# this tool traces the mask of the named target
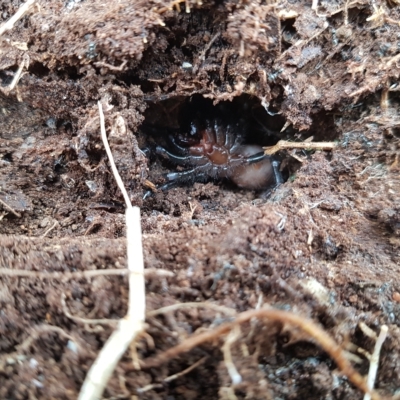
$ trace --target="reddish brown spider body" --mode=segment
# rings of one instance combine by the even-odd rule
[[[156,147],[156,152],[166,158],[173,163],[191,168],[180,172],[171,172],[166,175],[167,183],[161,187],[162,191],[177,184],[192,181],[206,181],[210,179],[229,179],[239,187],[249,189],[268,189],[282,182],[278,167],[278,163],[268,156],[264,155],[262,147],[257,145],[244,144],[244,138],[240,123],[232,124],[224,124],[219,120],[207,120],[204,124],[192,123],[190,134],[186,136],[169,137],[171,151],[160,146]]]

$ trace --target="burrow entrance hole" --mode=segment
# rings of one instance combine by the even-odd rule
[[[276,112],[265,109],[261,102],[257,97],[244,94],[230,101],[222,101],[216,104],[212,100],[199,95],[194,95],[190,97],[174,97],[158,102],[150,102],[145,114],[145,119],[140,129],[140,143],[150,160],[150,180],[157,185],[163,184],[166,172],[181,171],[187,168],[178,165],[169,159],[164,158],[157,154],[157,147],[160,146],[174,152],[171,146],[171,138],[195,145],[201,139],[193,133],[193,125],[205,124],[209,121],[215,121],[223,129],[228,125],[236,127],[235,135],[240,135],[244,145],[255,145],[263,147],[275,145],[279,140],[287,140],[296,141],[311,135],[311,133],[300,134],[290,127],[284,129],[286,120]],[[280,162],[280,168],[284,181],[294,174],[301,165],[297,160],[289,156],[287,152],[281,152],[274,155],[274,159]],[[234,190],[237,187],[225,179],[217,179],[220,183]],[[192,177],[184,185],[189,186],[197,180]],[[310,155],[305,150],[304,156]],[[210,177],[210,181],[217,181]],[[318,140],[322,139],[319,134]]]

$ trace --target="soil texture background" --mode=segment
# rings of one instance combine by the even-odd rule
[[[126,269],[124,202],[113,176],[101,139],[97,101],[103,104],[109,142],[119,171],[134,205],[141,207],[146,283],[146,307],[149,312],[165,306],[190,302],[207,302],[238,313],[268,305],[300,315],[317,323],[347,351],[357,355],[352,364],[363,376],[368,373],[369,361],[356,348],[372,353],[375,341],[365,333],[364,324],[378,334],[382,325],[388,325],[388,336],[383,345],[375,387],[383,399],[400,396],[400,94],[400,5],[398,1],[212,0],[118,0],[36,0],[28,13],[0,36],[0,399],[76,399],[88,370],[118,321],[127,313],[128,279],[123,275],[107,275],[107,270]],[[137,344],[137,356],[143,367],[136,369],[134,351],[124,354],[102,396],[107,399],[363,399],[363,394],[341,373],[332,359],[306,334],[285,323],[255,320],[241,326],[230,346],[231,359],[241,379],[233,383],[226,366],[226,335],[157,365],[145,362],[192,336],[229,320],[233,316],[206,306],[182,308],[146,319],[146,334]],[[150,191],[165,182],[165,174],[185,169],[157,155],[157,146],[167,147],[170,140],[205,120],[242,127],[246,142],[271,147],[280,140],[334,142],[334,151],[287,149],[274,154],[285,182],[270,192],[240,189],[228,180],[189,181],[165,191]],[[0,25],[9,20],[25,2],[17,0],[0,0]],[[165,379],[194,366],[176,379]],[[92,278],[78,273],[93,270]]]

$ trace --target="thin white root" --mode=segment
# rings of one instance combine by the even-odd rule
[[[109,379],[114,371],[118,362],[130,344],[143,330],[143,324],[142,324],[127,317],[120,320],[117,328],[112,334],[100,352],[97,358],[91,367],[87,375],[78,397],[79,400],[95,400],[100,399]]]
[[[270,147],[264,147],[264,151],[266,155],[270,155],[274,154],[279,151],[285,149],[299,149],[326,150],[330,151],[334,149],[337,145],[333,142],[310,142],[306,141],[302,142],[292,142],[281,140],[275,145]]]
[[[388,326],[382,325],[379,335],[376,341],[374,349],[370,359],[370,365],[367,380],[367,385],[369,390],[373,390],[378,370],[380,352],[383,344],[387,336],[388,332]],[[370,400],[371,396],[368,392],[364,396],[363,400]]]
[[[114,177],[118,186],[122,193],[127,208],[132,208],[130,200],[121,177],[118,172],[117,168],[115,164],[111,150],[108,141],[105,126],[105,120],[102,105],[99,100],[98,104],[100,120],[101,135],[102,139],[109,161]]]
[[[119,321],[117,329],[112,334],[106,343],[88,372],[78,398],[80,400],[93,400],[101,398],[103,392],[118,362],[130,345],[144,330],[145,310],[145,288],[143,255],[140,212],[139,207],[132,207],[129,197],[115,165],[111,151],[107,140],[103,110],[100,102],[98,102],[101,132],[103,142],[110,162],[111,168],[117,183],[124,197],[126,205],[127,243],[127,258],[129,273],[129,298],[128,313],[126,317]]]
[[[184,370],[180,372],[167,377],[163,381],[163,383],[168,383],[181,377],[187,374],[196,368],[207,360],[208,356],[205,356]],[[161,388],[163,387],[163,384],[149,384],[142,388],[137,389],[137,392],[141,394],[154,389]]]
[[[21,353],[27,352],[34,342],[41,338],[42,334],[47,333],[56,333],[64,339],[67,339],[71,342],[73,342],[78,352],[81,351],[81,344],[77,342],[76,338],[75,338],[66,331],[59,327],[46,324],[42,324],[32,328],[29,333],[27,338],[20,344],[15,347],[16,351],[12,353],[7,354],[3,354],[0,358],[0,369],[3,369],[5,365],[9,360],[18,359],[21,355]]]
[[[240,337],[240,329],[239,325],[235,325],[228,335],[222,348],[224,358],[224,362],[227,369],[233,385],[241,384],[242,378],[240,374],[233,363],[231,351],[230,349],[232,344]]]
[[[81,279],[83,278],[88,279],[100,276],[124,276],[131,272],[127,269],[115,269],[93,270],[69,272],[42,272],[26,270],[19,270],[4,268],[0,268],[0,276],[23,278],[28,278],[46,280],[60,280]],[[158,277],[163,278],[173,277],[174,273],[172,271],[149,268],[144,270],[144,276],[147,278],[154,278]]]

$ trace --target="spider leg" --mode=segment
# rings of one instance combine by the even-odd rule
[[[180,145],[177,140],[174,136],[170,135],[168,138],[168,139],[174,147],[175,148],[179,151],[184,155],[188,154],[188,148],[186,148]]]
[[[224,145],[230,152],[235,142],[235,136],[233,132],[232,131],[232,127],[231,125],[227,125],[225,135],[225,141]]]
[[[192,169],[192,170],[175,173],[171,173],[167,174],[167,179],[172,178],[173,180],[162,185],[158,189],[162,191],[168,190],[178,185],[184,184],[191,180],[193,180],[197,182],[202,181],[207,181],[210,177],[204,173],[200,173],[196,174],[196,169]]]
[[[282,175],[279,169],[280,162],[276,161],[277,160],[272,160],[271,163],[275,182],[268,188],[260,193],[260,198],[265,199],[269,198],[276,189],[284,182],[283,179]]]
[[[239,134],[236,134],[234,138],[230,138],[231,141],[230,152],[232,154],[236,153],[238,149],[240,149],[243,145],[243,136]],[[232,134],[226,136],[233,136],[233,132]]]
[[[284,182],[282,175],[279,169],[280,162],[273,160],[271,164],[272,164],[273,171],[275,180],[275,188],[280,185]]]
[[[189,170],[177,172],[171,172],[166,174],[165,177],[169,182],[159,188],[164,191],[163,187],[172,183],[176,185],[177,184],[181,184],[186,183],[189,181],[197,181],[206,180],[208,176],[204,173],[200,167],[196,167],[194,168]]]
[[[268,158],[270,158],[270,156],[265,154],[264,152],[259,152],[249,156],[241,157],[232,157],[230,161],[230,166],[233,167],[243,165],[255,164],[256,163],[264,160]]]
[[[165,191],[179,185],[184,184],[191,180],[196,181],[208,181],[209,177],[202,169],[201,167],[197,167],[192,169],[184,171],[167,173],[164,177],[169,181],[157,188],[158,190]],[[153,192],[149,190],[144,194],[143,200],[151,196]]]
[[[254,154],[243,159],[243,161],[247,164],[252,164],[263,160],[267,158],[269,158],[270,157],[263,152],[259,152],[255,154]]]
[[[216,120],[214,123],[214,127],[215,137],[216,143],[221,146],[224,146],[226,142],[227,131],[228,127],[222,127],[220,121]]]
[[[275,188],[280,185],[284,182],[282,175],[279,169],[280,163],[279,161],[275,160],[272,159],[271,156],[267,155],[264,152],[260,152],[247,157],[243,160],[246,164],[251,164],[256,163],[263,160],[267,158],[271,158],[271,166],[272,166],[275,183],[276,184],[272,187]]]
[[[196,164],[200,164],[204,161],[205,162],[208,160],[205,160],[203,156],[196,156],[188,155],[182,156],[176,155],[170,152],[164,148],[160,146],[156,146],[156,153],[170,160],[176,164],[179,165]]]

